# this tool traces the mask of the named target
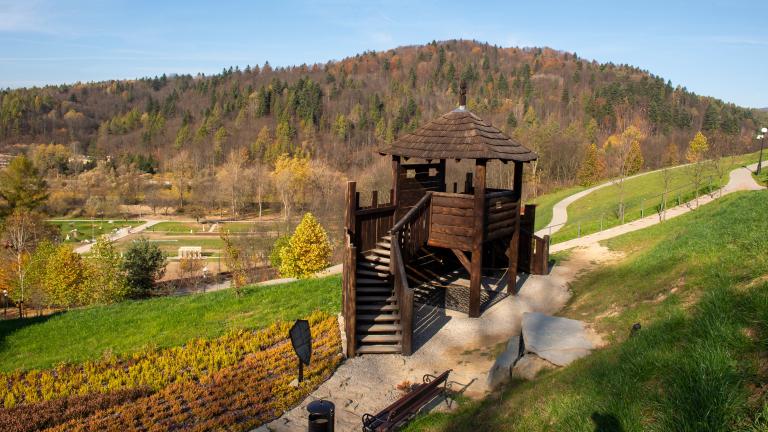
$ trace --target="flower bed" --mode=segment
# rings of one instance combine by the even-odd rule
[[[123,398],[111,404],[102,402],[94,410],[82,409],[79,415],[62,415],[50,430],[62,431],[133,430],[247,430],[279,416],[284,411],[294,405],[330,376],[341,360],[339,335],[336,317],[316,311],[309,318],[313,336],[313,362],[305,371],[305,380],[298,388],[289,385],[296,375],[296,358],[286,336],[291,323],[281,322],[259,332],[238,331],[211,341],[198,340],[181,347],[141,352],[122,359],[112,358],[76,366],[61,366],[51,370],[7,374],[2,381],[5,400],[15,398],[16,407],[4,411],[24,416],[51,404],[62,403],[75,395],[86,396],[96,394],[112,395],[132,389],[152,394]],[[36,427],[14,430],[39,430],[41,426],[52,426],[48,422]]]

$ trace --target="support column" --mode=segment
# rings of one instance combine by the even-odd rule
[[[522,196],[523,176],[523,162],[514,162],[513,192],[514,192],[513,199],[519,202]]]
[[[399,189],[399,185],[400,163],[401,163],[400,156],[393,155],[392,158],[392,205],[397,206],[399,199],[398,200]]]
[[[479,317],[480,313],[482,266],[483,244],[485,228],[485,200],[486,178],[486,160],[476,160],[474,179],[474,205],[473,210],[474,226],[472,244],[472,248],[470,281],[469,317]]]

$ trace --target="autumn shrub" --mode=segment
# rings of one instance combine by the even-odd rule
[[[270,263],[272,267],[276,269],[280,269],[282,262],[281,256],[282,250],[289,246],[291,236],[287,235],[283,235],[276,238],[270,251],[269,258]]]
[[[304,278],[308,277],[325,268],[329,265],[329,259],[332,249],[325,230],[311,213],[306,213],[292,235],[287,246],[280,250],[281,267],[279,272],[285,276]]]
[[[13,408],[0,410],[0,424],[4,432],[29,432],[42,430],[68,421],[85,418],[97,412],[117,405],[121,405],[149,395],[153,393],[147,388],[137,388],[117,391],[105,394],[99,393],[93,393],[82,396],[70,396],[65,398],[39,402],[34,404],[17,406]]]
[[[49,431],[92,431],[115,430],[127,431],[152,430],[185,430],[200,431],[215,430],[238,431],[250,430],[277,417],[300,401],[321,383],[327,380],[341,361],[340,338],[336,316],[316,312],[308,317],[313,337],[312,363],[305,370],[305,379],[299,386],[293,387],[290,382],[296,377],[296,357],[286,336],[292,323],[280,321],[265,331],[240,333],[238,338],[252,341],[241,345],[236,350],[240,355],[240,361],[229,363],[210,358],[206,369],[193,378],[175,380],[151,395],[100,410],[87,417],[67,418]],[[255,339],[262,341],[253,345]]]

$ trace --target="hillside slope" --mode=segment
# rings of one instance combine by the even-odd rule
[[[246,149],[252,159],[271,163],[282,153],[304,153],[325,160],[338,169],[368,166],[375,156],[373,148],[456,106],[458,80],[463,77],[469,84],[469,108],[504,129],[541,154],[538,168],[544,181],[567,183],[575,178],[586,144],[600,142],[627,123],[642,124],[649,134],[643,149],[647,166],[658,166],[669,142],[681,150],[695,132],[701,128],[723,148],[741,152],[754,145],[750,135],[762,113],[698,95],[635,67],[584,60],[575,54],[544,48],[502,48],[472,41],[454,41],[408,46],[381,52],[366,52],[340,61],[275,69],[268,65],[229,69],[212,76],[183,75],[0,91],[0,152],[22,152],[29,143],[62,143],[79,153],[136,163],[146,170],[162,169],[170,158],[180,153],[189,154],[198,170],[221,164],[230,152]],[[506,181],[500,173],[495,182]]]
[[[561,430],[684,431],[766,430],[768,423],[768,396],[765,385],[768,379],[768,256],[764,253],[768,223],[763,216],[768,209],[768,191],[738,193],[663,224],[611,240],[608,246],[627,255],[622,260],[584,275],[572,285],[574,296],[562,315],[588,321],[610,341],[610,345],[562,369],[543,373],[534,382],[513,382],[500,393],[480,402],[465,404],[457,413],[429,415],[412,424],[408,430],[445,431],[506,430]],[[632,338],[630,328],[638,321],[643,328]]]

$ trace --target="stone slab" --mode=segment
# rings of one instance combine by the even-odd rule
[[[583,322],[566,318],[550,316],[536,312],[525,312],[522,318],[522,332],[526,352],[533,352],[540,357],[558,366],[565,366],[577,359],[588,355],[594,347],[587,334],[586,326]]]
[[[495,389],[509,381],[512,368],[520,357],[520,343],[521,336],[512,336],[507,343],[505,351],[498,356],[488,373],[486,380],[486,384],[489,389]]]

